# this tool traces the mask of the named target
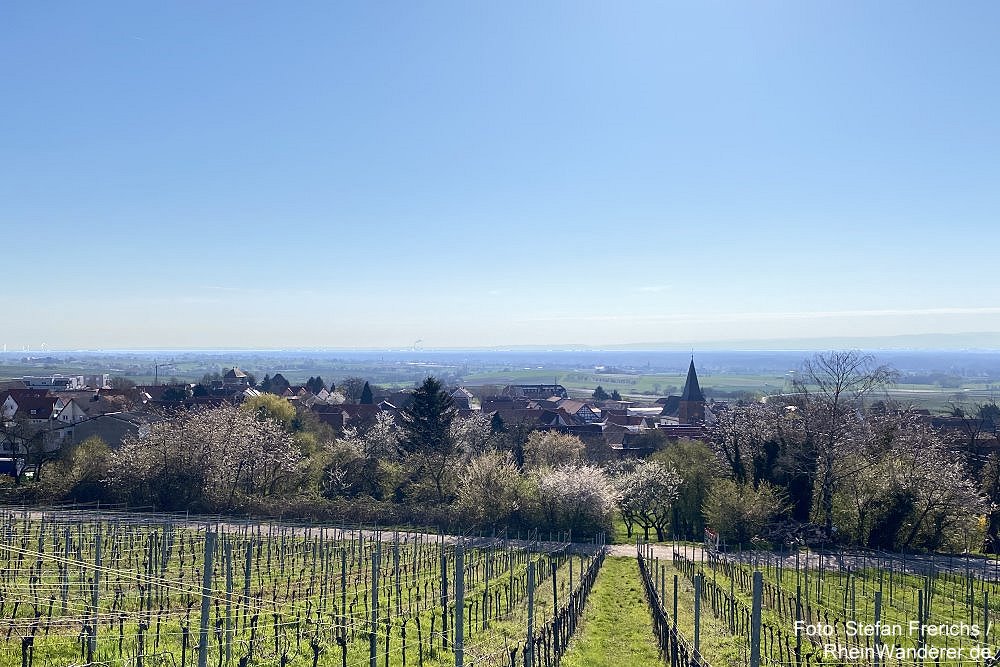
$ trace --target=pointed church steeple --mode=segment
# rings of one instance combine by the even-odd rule
[[[687,375],[686,381],[681,396],[681,401],[705,401],[705,397],[700,387],[692,356]]]
[[[686,381],[680,399],[678,410],[678,422],[682,424],[696,424],[703,423],[705,419],[705,397],[700,387],[692,356],[688,371]]]

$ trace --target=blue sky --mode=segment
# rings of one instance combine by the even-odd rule
[[[1000,50],[997,3],[868,2],[598,3],[578,2],[219,3],[6,2],[0,8],[0,221],[7,274],[0,343],[58,347],[399,347],[421,338],[426,347],[567,343],[604,344],[1000,330],[1000,293],[995,276],[1000,204]]]

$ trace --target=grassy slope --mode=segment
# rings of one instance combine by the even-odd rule
[[[644,597],[637,564],[635,558],[607,558],[589,598],[583,620],[562,662],[565,667],[596,667],[605,665],[619,667],[645,667],[660,664],[649,611]]]

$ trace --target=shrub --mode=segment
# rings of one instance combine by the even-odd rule
[[[717,481],[709,492],[704,509],[705,518],[708,525],[719,534],[721,539],[729,543],[746,544],[752,539],[763,534],[768,523],[787,509],[787,500],[783,492],[777,487],[762,481],[756,489],[750,484],[741,484],[729,479]]]

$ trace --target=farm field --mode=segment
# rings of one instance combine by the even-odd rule
[[[685,381],[685,373],[665,374],[630,374],[598,373],[582,370],[542,369],[522,369],[509,371],[475,373],[464,376],[463,381],[469,385],[522,383],[560,383],[572,393],[579,395],[589,395],[598,384],[609,391],[616,389],[624,396],[648,396],[651,400],[663,395],[679,392]],[[782,390],[785,386],[785,377],[778,375],[744,375],[728,374],[722,375],[698,374],[702,389],[730,392],[773,392]]]
[[[556,383],[564,385],[572,396],[589,397],[598,384],[608,391],[617,390],[625,398],[650,403],[661,396],[679,393],[685,379],[684,374],[600,374],[587,371],[569,371],[557,369],[522,369],[509,371],[476,373],[464,376],[463,381],[470,385],[524,383]],[[939,387],[934,385],[902,383],[889,387],[884,398],[903,404],[939,412],[947,410],[951,404],[969,404],[995,400],[997,393],[991,383],[969,381],[955,387]],[[790,391],[789,376],[776,374],[721,374],[699,373],[700,385],[710,399],[715,392],[722,401],[734,394],[768,395]]]

